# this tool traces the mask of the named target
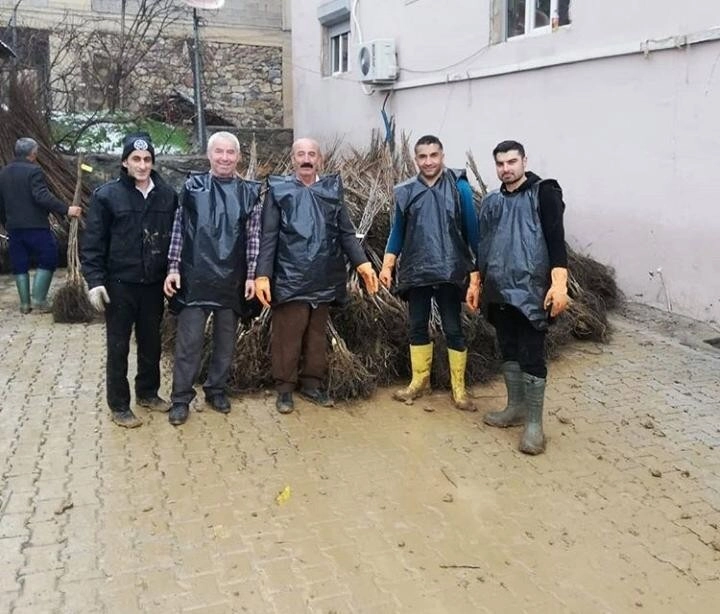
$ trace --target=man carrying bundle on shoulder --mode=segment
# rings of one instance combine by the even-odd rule
[[[67,205],[53,195],[48,188],[43,171],[37,161],[39,146],[36,140],[29,137],[22,137],[16,141],[14,148],[15,159],[0,171],[0,222],[9,233],[9,255],[20,301],[20,312],[27,315],[32,309],[48,311],[47,297],[53,276],[58,263],[58,246],[48,220],[48,213],[54,213],[59,216],[80,217],[81,207]],[[32,259],[36,261],[37,267],[31,289],[29,271]]]

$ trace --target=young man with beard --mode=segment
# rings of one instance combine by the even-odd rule
[[[272,336],[271,347],[272,373],[277,389],[276,409],[281,413],[291,413],[295,407],[292,394],[300,380],[300,395],[321,406],[332,407],[333,401],[321,387],[327,371],[327,354],[326,329],[329,305],[345,300],[347,279],[345,255],[363,279],[370,294],[377,291],[377,277],[358,240],[343,199],[343,189],[340,176],[335,174],[319,177],[323,159],[319,144],[314,139],[300,138],[293,144],[291,153],[294,175],[269,177],[269,189],[262,220],[262,236],[255,283],[257,297],[264,306],[272,306]]]
[[[107,400],[114,423],[127,428],[139,427],[142,422],[130,409],[130,392],[127,377],[131,333],[134,326],[137,345],[137,374],[134,380],[137,405],[160,411],[167,411],[168,403],[159,397],[161,344],[160,326],[164,308],[163,283],[167,267],[167,257],[173,220],[177,206],[177,194],[153,169],[156,155],[148,133],[132,133],[123,140],[122,166],[119,178],[96,189],[91,198],[85,232],[81,242],[82,271],[88,285],[90,301],[98,312],[105,312],[107,344],[106,387]]]
[[[502,370],[509,400],[504,410],[487,414],[483,420],[489,425],[498,427],[525,426],[518,446],[522,452],[533,455],[543,453],[545,446],[542,419],[547,371],[544,350],[544,343],[549,319],[557,316],[567,308],[567,255],[564,238],[563,214],[565,207],[560,186],[554,179],[542,179],[528,170],[524,146],[516,141],[502,141],[493,150],[497,175],[503,185],[483,198],[479,216],[478,266],[482,283],[483,304],[490,322],[495,326],[503,360]],[[469,297],[468,301],[477,302],[477,296]]]
[[[173,227],[171,247],[168,256],[168,273],[164,286],[165,294],[181,306],[178,316],[169,422],[175,426],[183,424],[189,416],[189,405],[196,395],[194,385],[199,372],[207,319],[213,314],[213,346],[206,379],[203,385],[206,403],[216,411],[226,415],[232,408],[225,390],[233,356],[238,318],[243,308],[243,301],[254,296],[255,267],[259,244],[261,204],[259,182],[242,180],[236,170],[241,157],[239,140],[229,132],[217,132],[210,137],[207,148],[210,172],[191,175],[185,183],[180,204]]]
[[[418,140],[414,149],[418,175],[394,188],[395,207],[393,221],[384,256],[380,280],[389,289],[397,263],[397,294],[408,302],[412,380],[407,387],[394,393],[395,400],[407,402],[429,392],[433,349],[428,330],[432,298],[437,303],[447,344],[453,402],[457,408],[467,411],[477,410],[465,391],[465,378],[467,347],[461,324],[461,305],[469,286],[474,292],[478,286],[478,274],[475,270],[472,248],[477,242],[477,221],[470,188],[464,172],[445,168],[443,145],[435,135],[425,135]]]

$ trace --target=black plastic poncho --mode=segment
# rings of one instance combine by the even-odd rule
[[[308,187],[303,184],[293,175],[268,177],[271,199],[267,206],[278,207],[280,215],[273,269],[272,284],[273,305],[292,301],[300,301],[314,303],[342,302],[346,296],[346,264],[345,251],[349,247],[346,225],[350,223],[342,199],[343,190],[340,175],[326,175]],[[353,228],[348,238],[355,242]],[[352,254],[348,254],[353,261],[357,258]],[[362,251],[358,244],[361,256],[362,263]]]
[[[397,185],[394,190],[395,203],[403,214],[405,226],[404,239],[397,269],[397,293],[403,298],[410,288],[450,283],[464,289],[468,279],[468,275],[473,269],[473,258],[463,235],[460,196],[456,185],[458,180],[467,178],[464,170],[445,169],[443,177],[430,188],[416,177]]]
[[[190,176],[185,184],[181,204],[184,216],[184,230],[181,260],[181,290],[177,299],[180,305],[215,308],[228,308],[240,313],[243,301],[244,285],[247,273],[246,250],[246,223],[259,196],[261,186],[260,182],[218,178],[207,173]]]
[[[505,194],[499,190],[493,191],[484,198],[480,208],[479,221],[478,267],[483,284],[482,300],[485,306],[493,303],[510,304],[523,313],[537,330],[545,330],[549,323],[543,304],[550,282],[550,267],[547,247],[538,211],[538,194],[540,182],[536,182],[530,189]]]

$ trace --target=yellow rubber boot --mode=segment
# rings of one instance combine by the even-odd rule
[[[406,402],[410,401],[430,392],[430,377],[433,353],[433,343],[423,345],[411,345],[410,350],[412,374],[412,379],[410,383],[407,387],[397,391],[392,395],[395,400]]]
[[[465,386],[465,375],[467,360],[467,350],[460,351],[448,349],[448,354],[451,382],[452,396],[454,404],[458,409],[465,411],[477,411],[477,408],[469,398]]]

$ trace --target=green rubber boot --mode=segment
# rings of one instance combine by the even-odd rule
[[[41,311],[47,311],[49,307],[48,308],[47,298],[49,290],[54,273],[55,271],[37,268],[33,282],[31,300],[32,308]]]
[[[28,273],[16,275],[14,276],[18,293],[20,300],[20,312],[23,314],[28,314],[31,310],[30,287],[30,281]]]
[[[501,370],[503,374],[507,391],[507,404],[504,410],[497,412],[490,412],[484,416],[484,422],[491,426],[504,428],[514,426],[523,426],[526,420],[525,391],[525,384],[523,379],[523,375],[518,362],[509,361],[502,364]]]
[[[519,448],[521,452],[532,455],[541,454],[545,449],[545,440],[542,421],[546,380],[523,372],[523,376],[525,387],[525,399],[527,407],[527,417],[525,427],[520,441]]]

